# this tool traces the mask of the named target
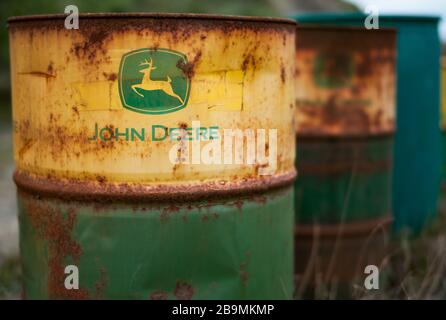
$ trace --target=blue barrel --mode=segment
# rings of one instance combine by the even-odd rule
[[[440,115],[440,44],[438,32],[439,18],[430,16],[383,16],[379,15],[379,26],[396,28],[398,32],[397,103],[397,131],[395,136],[393,182],[393,199],[394,231],[399,232],[406,229],[414,234],[418,233],[424,226],[436,216],[439,191],[440,186],[442,157],[441,150]],[[313,14],[297,15],[293,17],[301,24],[312,24],[364,26],[366,15],[359,13],[348,13],[332,14]]]

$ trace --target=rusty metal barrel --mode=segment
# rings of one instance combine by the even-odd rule
[[[365,266],[372,264],[379,266],[386,252],[391,214],[391,183],[393,138],[395,127],[395,32],[391,30],[367,30],[359,28],[299,26],[298,31],[296,58],[296,85],[297,105],[295,118],[299,153],[296,164],[300,177],[295,183],[296,226],[295,233],[295,271],[299,279],[298,288],[305,284],[326,283],[348,284],[358,275],[363,274]]]
[[[79,29],[65,29],[63,15],[16,17],[9,19],[14,134],[15,180],[18,192],[21,252],[25,298],[60,299],[220,299],[291,298],[293,288],[293,183],[296,173],[295,167],[293,114],[294,88],[295,40],[295,21],[284,19],[183,14],[82,14],[79,21]],[[241,140],[231,140],[231,130],[234,135],[242,134]]]
[[[392,208],[394,219],[392,231],[397,234],[408,233],[415,235],[419,234],[425,226],[434,221],[438,211],[437,205],[441,176],[441,133],[438,127],[440,120],[439,108],[440,86],[440,43],[438,28],[440,17],[429,15],[381,15],[379,17],[379,27],[389,27],[397,30],[397,117],[397,130],[395,134],[392,203]],[[333,13],[329,14],[305,14],[295,16],[301,24],[347,26],[363,27],[368,15],[362,13]],[[413,196],[413,181],[417,182],[417,197]],[[418,85],[423,82],[427,85]]]

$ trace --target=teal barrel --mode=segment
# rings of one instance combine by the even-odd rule
[[[441,190],[442,190],[441,194],[441,198],[443,201],[440,201],[442,207],[444,202],[446,192],[446,156],[445,158],[446,152],[446,56],[444,52],[441,61],[441,120],[442,142],[443,159],[442,166],[442,173]],[[442,210],[441,206],[439,210]]]
[[[397,130],[395,135],[394,154],[393,187],[393,199],[394,231],[408,230],[416,234],[436,215],[441,173],[441,145],[439,101],[440,97],[440,45],[438,33],[439,17],[425,16],[383,16],[379,15],[379,27],[392,27],[397,29],[398,33],[397,84]],[[313,24],[363,26],[366,15],[362,14],[344,14],[308,14],[293,16],[302,25]]]

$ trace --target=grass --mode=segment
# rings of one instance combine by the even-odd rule
[[[3,261],[3,262],[0,266],[0,299],[16,299],[20,298],[21,290],[21,276],[22,276],[19,257],[9,257]]]
[[[366,290],[363,285],[364,277],[351,282],[342,284],[336,283],[318,283],[311,290],[308,286],[300,295],[296,295],[296,299],[304,298],[309,299],[401,299],[409,300],[414,299],[446,299],[446,194],[440,198],[440,208],[438,216],[418,237],[412,237],[403,234],[392,239],[388,253],[380,265],[379,290]]]
[[[439,213],[437,219],[426,228],[419,236],[414,239],[407,236],[403,235],[393,241],[392,251],[387,258],[386,271],[387,277],[383,284],[383,290],[377,293],[364,295],[365,298],[396,299],[446,299],[446,196],[443,192],[439,202]]]
[[[438,219],[419,236],[413,239],[408,236],[403,235],[393,241],[391,252],[386,258],[385,265],[383,269],[384,276],[382,290],[364,292],[358,296],[367,299],[446,299],[446,256],[446,212],[442,210],[439,214]]]

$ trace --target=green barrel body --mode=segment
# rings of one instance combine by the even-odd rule
[[[294,217],[292,188],[247,198],[228,199],[215,202],[203,201],[176,205],[130,204],[126,203],[104,204],[70,201],[35,196],[22,192],[18,194],[21,235],[20,242],[24,269],[23,273],[26,298],[31,299],[104,299],[219,299],[223,298],[240,299],[291,299],[293,290],[292,226]],[[79,290],[65,290],[61,285],[66,277],[65,266],[76,265],[79,269]]]
[[[398,29],[397,90],[397,130],[395,136],[393,182],[393,197],[394,231],[408,230],[414,233],[418,233],[428,221],[432,220],[436,216],[441,172],[441,141],[439,125],[440,69],[440,43],[438,33],[439,17],[419,16],[391,16],[379,15],[379,27],[390,27]],[[366,16],[362,14],[305,14],[294,16],[303,25],[307,24],[347,26],[358,26],[363,27]]]
[[[311,284],[323,283],[336,286],[340,295],[350,296],[352,282],[360,285],[360,277],[367,265],[380,265],[388,252],[389,232],[389,225],[391,221],[391,192],[393,141],[393,135],[384,135],[379,137],[355,138],[298,138],[299,152],[296,163],[299,173],[299,180],[295,182],[296,233],[295,238],[295,271],[301,281],[308,274],[312,274]],[[313,286],[309,285],[304,292],[308,293]]]
[[[393,136],[382,136],[384,137],[355,138],[298,138],[299,152],[296,164],[300,171],[299,180],[295,182],[296,198],[295,196],[296,220],[298,224],[325,224],[348,223],[375,219],[391,215],[391,177],[393,145]]]

